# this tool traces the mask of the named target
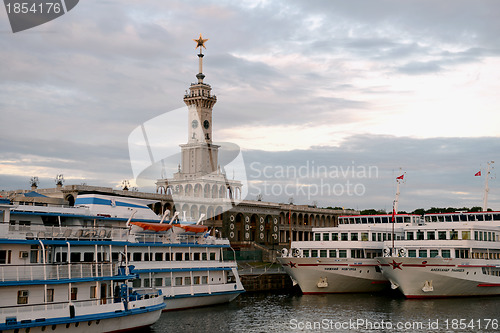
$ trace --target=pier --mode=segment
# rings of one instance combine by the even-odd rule
[[[292,281],[288,275],[279,264],[271,264],[267,263],[255,264],[247,263],[240,265],[238,270],[241,280],[246,292],[275,291],[289,290],[294,288]]]

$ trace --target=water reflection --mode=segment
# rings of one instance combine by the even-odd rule
[[[283,294],[255,294],[247,293],[240,296],[232,303],[202,308],[163,313],[160,320],[149,331],[153,333],[174,332],[290,332],[298,331],[303,332],[466,332],[500,332],[498,322],[500,315],[500,297],[417,300],[407,300],[397,294],[353,294],[319,295]],[[496,319],[497,327],[492,320],[486,329],[488,319]],[[395,327],[398,323],[405,326]]]

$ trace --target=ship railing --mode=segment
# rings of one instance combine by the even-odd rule
[[[111,276],[115,276],[118,271],[117,269],[118,263],[70,263],[68,264],[44,264],[16,265],[0,265],[0,281],[4,282],[11,281],[53,280],[69,279],[80,278],[87,278]]]
[[[135,241],[141,243],[149,243],[172,244],[215,244],[216,240],[227,240],[227,238],[215,238],[211,236],[205,238],[203,234],[197,235],[176,234],[168,233],[161,234],[145,233],[134,233]]]
[[[18,322],[22,320],[35,321],[43,321],[50,318],[67,317],[73,312],[74,315],[85,315],[95,313],[126,311],[122,297],[107,297],[105,298],[95,298],[88,300],[75,300],[60,302],[49,302],[36,304],[14,305],[4,306],[0,307],[0,322],[5,322],[6,317],[11,317],[15,316]],[[147,292],[131,293],[128,297],[127,301],[140,302],[135,307],[146,306],[152,304],[149,300],[161,296],[160,290],[151,290]]]
[[[128,236],[128,228],[112,227],[97,227],[69,226],[50,226],[27,224],[21,224],[17,225],[6,223],[2,223],[0,226],[0,233],[7,235],[11,239],[46,239],[55,240],[59,239],[68,240],[126,240]]]

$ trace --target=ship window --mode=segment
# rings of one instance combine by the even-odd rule
[[[154,281],[155,287],[159,287],[163,285],[163,279],[161,278],[155,278]]]
[[[399,216],[397,216],[396,219],[396,223],[403,223],[403,217]]]
[[[141,279],[134,279],[132,282],[132,287],[135,288],[140,288],[141,286]]]
[[[336,258],[337,256],[337,251],[335,250],[329,250],[329,254],[330,258]]]
[[[207,260],[207,254],[208,253],[204,252],[202,254],[202,260]]]
[[[358,239],[358,233],[351,233],[351,241],[357,241]]]
[[[93,299],[97,298],[96,291],[96,286],[91,286],[90,289],[90,298]]]
[[[7,262],[7,251],[5,250],[0,250],[0,264],[6,264]]]
[[[347,252],[344,248],[344,250],[339,250],[339,258],[347,258]]]
[[[352,250],[351,251],[351,258],[364,258],[364,254],[363,250],[359,249],[354,249]]]
[[[216,254],[213,252],[211,252],[210,255],[210,260],[216,260]]]
[[[367,223],[367,219],[368,218],[365,217],[361,218],[362,224],[367,224],[368,222]]]
[[[372,241],[376,241],[376,233],[372,233]]]
[[[81,260],[81,253],[79,252],[72,252],[70,255],[71,262],[80,262]]]
[[[327,257],[327,250],[320,250],[320,257]]]
[[[368,233],[366,232],[362,233],[361,234],[361,241],[367,241],[369,240],[368,235]]]
[[[305,257],[309,257],[309,253],[310,255],[309,250],[303,250],[303,256]]]
[[[183,253],[179,252],[176,252],[175,255],[175,260],[178,261],[182,261],[183,257]]]
[[[452,218],[451,215],[445,215],[444,218],[445,218],[445,222],[452,222]]]
[[[316,258],[314,257],[318,257],[318,250],[311,250],[311,257]]]
[[[152,256],[151,255],[150,253],[144,253],[144,261],[151,261]]]
[[[46,302],[53,302],[54,300],[54,289],[50,288],[51,289],[47,289],[47,298]]]
[[[208,276],[202,276],[202,284],[208,284]]]
[[[452,229],[450,232],[450,239],[453,240],[457,240],[458,238],[458,232]]]
[[[94,253],[92,252],[85,252],[84,255],[84,262],[93,262],[94,260]]]
[[[323,241],[329,241],[329,233],[323,233]]]
[[[200,283],[200,276],[194,276],[193,279],[193,284],[195,285],[199,285]]]
[[[320,241],[321,239],[320,240],[321,234],[320,233],[316,233],[314,234],[315,238],[314,240],[316,241]]]
[[[406,240],[414,240],[414,233],[412,232],[407,232],[406,235]]]
[[[185,261],[189,261],[190,259],[190,255],[187,251],[185,254],[184,252],[184,259]],[[210,260],[216,260],[214,259],[216,258],[212,259]]]
[[[469,250],[467,249],[455,249],[455,257],[458,258],[462,258],[464,259],[469,258]]]
[[[388,234],[387,233],[383,233],[383,241],[386,241],[387,240],[387,236]]]
[[[439,250],[430,250],[430,257],[433,258],[438,256],[439,252]]]
[[[441,250],[442,256],[444,258],[449,258],[451,257],[450,252],[450,250]]]
[[[141,261],[142,259],[142,253],[140,252],[134,252],[133,255],[133,261]]]
[[[470,238],[470,231],[462,231],[462,240],[469,240]]]
[[[427,250],[419,250],[418,253],[419,253],[419,257],[424,258],[428,257],[427,256]]]
[[[146,288],[150,288],[151,286],[151,282],[150,278],[147,278],[143,280],[143,287]]]
[[[331,240],[333,241],[337,241],[338,239],[338,233],[332,233],[331,236]]]
[[[163,253],[159,252],[155,253],[155,261],[163,261]]]
[[[374,219],[375,223],[381,223],[381,218],[379,217],[375,217]]]
[[[165,286],[171,286],[171,279],[170,277],[166,277],[164,281],[165,282]]]
[[[348,233],[341,233],[341,241],[347,241],[348,239]]]
[[[380,241],[378,242],[382,241],[382,233],[377,233],[377,241]]]
[[[382,217],[382,223],[389,223],[389,217]]]
[[[433,231],[428,231],[427,234],[427,240],[435,240],[435,232]]]
[[[500,221],[500,214],[493,214],[493,220],[498,221]]]
[[[72,289],[71,287],[70,294],[70,300],[77,300],[77,298],[78,288],[74,287]]]
[[[194,254],[193,252],[193,260],[197,260],[196,261],[200,260],[200,254],[199,252],[195,252]]]
[[[184,284],[187,285],[191,285],[191,277],[185,277],[184,280],[185,281]]]
[[[441,240],[445,240],[447,239],[446,235],[446,231],[438,231],[438,239]]]
[[[424,240],[424,232],[422,231],[417,231],[417,240]]]
[[[486,214],[484,215],[485,221],[491,221],[492,219],[492,215],[490,214]]]
[[[416,257],[416,250],[409,250],[408,253],[408,257]]]
[[[170,261],[170,254],[171,253],[167,252],[165,254],[165,261]]]

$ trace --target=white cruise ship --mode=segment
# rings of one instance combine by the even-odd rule
[[[179,222],[176,214],[168,219],[166,214],[162,217],[157,216],[147,205],[154,202],[129,197],[94,194],[86,194],[77,196],[74,207],[66,207],[19,205],[12,207],[3,227],[5,232],[13,233],[15,237],[29,239],[31,243],[25,263],[33,260],[36,252],[39,258],[43,246],[55,242],[58,246],[47,250],[47,261],[55,264],[80,263],[91,263],[95,261],[103,261],[128,267],[133,277],[128,284],[135,291],[140,294],[148,293],[153,290],[160,290],[165,306],[164,310],[172,310],[202,306],[231,301],[244,291],[237,272],[237,265],[233,256],[226,255],[233,253],[228,240],[213,237],[208,234],[207,227],[193,223]],[[6,259],[12,254],[5,252]],[[108,289],[105,296],[111,295]]]
[[[304,294],[339,293],[376,292],[388,287],[389,283],[382,273],[375,258],[383,255],[384,245],[386,241],[392,241],[392,234],[401,235],[404,227],[408,225],[419,225],[421,216],[402,214],[395,216],[395,223],[392,223],[392,215],[374,215],[340,216],[338,227],[322,228],[314,228],[314,241],[292,241],[290,251],[284,249],[282,257],[278,259],[293,281],[297,283]]]
[[[127,265],[110,255],[115,249],[115,243],[105,234],[106,240],[93,237],[79,238],[72,234],[84,228],[70,223],[79,219],[90,218],[83,209],[75,209],[71,215],[68,211],[63,214],[60,208],[53,211],[47,207],[32,206],[24,210],[21,206],[13,206],[9,200],[0,198],[0,296],[0,332],[87,332],[109,332],[122,331],[149,326],[158,320],[165,305],[160,291],[154,289],[135,291],[130,286],[129,281],[136,278]]]
[[[492,295],[500,295],[500,212],[488,212],[466,213],[459,212],[443,214],[428,214],[424,216],[424,224],[405,227],[404,233],[394,242],[394,252],[391,244],[386,242],[386,254],[395,253],[377,259],[381,266],[383,274],[390,280],[393,288],[398,288],[407,298],[417,298]]]

